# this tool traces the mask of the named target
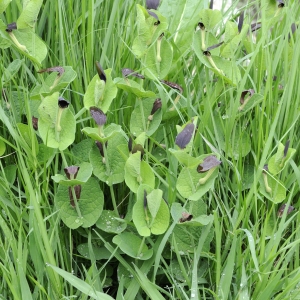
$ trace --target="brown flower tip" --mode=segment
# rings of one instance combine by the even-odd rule
[[[74,188],[75,194],[77,201],[79,201],[81,193],[81,185],[77,185],[73,187]],[[69,187],[69,194],[70,204],[74,209],[75,205],[75,202],[73,196],[72,189],[72,187]]]
[[[220,43],[213,45],[209,47],[208,47],[206,51],[209,52],[209,51],[214,49],[222,45],[224,42],[220,42]]]
[[[145,152],[143,146],[139,144],[138,144],[134,145],[134,146],[132,150],[132,154],[133,154],[139,151],[141,152],[141,159],[142,159]]]
[[[201,30],[205,30],[205,26],[204,23],[200,22],[199,21],[198,25]]]
[[[242,91],[240,99],[240,103],[242,104],[246,101],[245,100],[246,95],[250,94],[250,97],[252,97],[254,93],[255,93],[253,89],[248,89],[250,90],[246,90]]]
[[[174,89],[179,90],[182,94],[183,92],[183,88],[179,85],[176,83],[171,82],[164,80],[160,80],[161,82],[162,83],[169,86],[170,87]]]
[[[52,67],[44,69],[38,71],[38,73],[51,72],[57,72],[60,74],[57,76],[61,76],[65,71],[65,69],[63,67],[59,66],[54,66],[56,67]]]
[[[7,26],[5,30],[7,31],[5,32],[12,32],[12,31],[17,29],[17,25],[16,22],[12,22],[14,23],[7,24]]]
[[[261,26],[261,22],[259,22],[251,24],[251,31],[253,32],[261,28],[262,24]]]
[[[97,125],[101,126],[105,124],[107,119],[106,115],[103,112],[100,108],[96,107],[90,107],[90,113],[93,119],[94,119],[97,124]]]
[[[131,69],[127,68],[123,68],[122,70],[122,74],[124,77],[133,76],[134,76],[141,79],[145,79],[145,77],[141,74],[138,73]]]
[[[162,107],[162,103],[160,98],[158,98],[154,101],[153,105],[150,115],[154,115],[156,111],[160,109]]]
[[[197,170],[198,173],[204,173],[217,166],[221,164],[221,161],[216,158],[217,157],[212,155],[205,158],[204,159],[202,163],[198,165]]]
[[[285,209],[286,208],[286,204],[282,204],[279,209],[278,212],[278,217],[282,217]],[[287,210],[287,215],[291,213],[294,209],[294,208],[293,206],[289,206]]]
[[[182,218],[179,219],[179,222],[182,223],[189,221],[193,218],[193,215],[186,212],[182,212]]]
[[[104,154],[103,143],[99,141],[95,141],[95,143],[99,150],[101,156],[104,157]],[[107,148],[108,141],[107,143],[106,141],[105,146]]]
[[[34,129],[37,130],[38,130],[38,118],[37,118],[33,116],[32,117],[32,124]]]
[[[285,145],[284,152],[284,154],[283,158],[285,158],[288,152],[290,141],[291,140],[288,140]]]
[[[100,80],[104,80],[102,81],[106,82],[106,76],[102,67],[99,62],[94,63],[96,64],[96,67]]]
[[[180,146],[179,147],[179,148],[184,149],[190,141],[192,137],[195,127],[196,126],[192,123],[188,123],[184,128],[177,136],[175,140],[176,145]]]
[[[145,189],[144,192],[144,209],[147,209],[147,193]]]
[[[244,20],[244,11],[242,11],[239,17],[238,24],[238,28],[239,34],[241,32]]]
[[[133,141],[131,137],[129,137],[128,144],[128,148],[129,152],[132,152],[132,145]]]
[[[64,169],[65,173],[68,179],[75,179],[77,175],[80,168],[81,167],[75,166],[70,166],[65,168]]]
[[[62,109],[64,109],[68,107],[70,103],[70,102],[63,98],[64,97],[59,97],[58,102],[58,106]]]

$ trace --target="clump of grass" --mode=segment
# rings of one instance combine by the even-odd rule
[[[299,276],[299,218],[297,201],[300,179],[299,166],[299,34],[297,21],[300,13],[296,1],[255,1],[237,9],[237,1],[225,12],[208,11],[198,0],[193,3],[162,1],[157,10],[143,8],[144,2],[138,4],[119,1],[59,2],[43,1],[35,25],[35,33],[45,42],[47,54],[41,63],[28,46],[24,52],[5,33],[5,25],[0,27],[7,39],[1,39],[1,71],[0,184],[0,254],[1,296],[7,299],[54,299],[73,296],[97,299],[291,299],[297,295]],[[44,111],[41,105],[53,97],[52,91],[61,84],[57,92],[71,103],[68,112],[60,111],[60,133],[54,137],[59,139],[71,123],[75,123],[73,141],[65,147],[51,147],[50,134],[43,135],[43,122],[55,131],[56,110]],[[13,0],[1,15],[2,24],[16,23],[22,10]],[[89,92],[97,98],[91,112],[99,117],[101,130],[95,125],[86,106]],[[76,178],[64,178],[63,169],[72,165],[80,167]],[[55,65],[66,72],[52,75],[37,72],[42,69],[56,70]],[[98,203],[86,219],[84,202]],[[200,173],[210,156],[218,164]],[[68,191],[79,186],[81,191],[70,198]],[[41,88],[47,85],[48,75],[53,77],[49,91]],[[17,40],[28,29],[15,29]],[[123,69],[139,76],[121,76]],[[109,97],[113,99],[109,105],[103,103]],[[69,81],[64,77],[77,72]],[[63,123],[65,117],[72,121]],[[72,199],[76,209],[69,204]],[[81,219],[76,214],[79,210]]]

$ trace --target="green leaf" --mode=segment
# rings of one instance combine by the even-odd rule
[[[236,23],[232,21],[227,21],[225,25],[224,42],[226,43],[230,42],[233,38],[239,34],[238,27],[237,23]]]
[[[127,142],[125,138],[121,133],[117,133],[108,141],[107,146],[103,143],[103,147],[106,147],[105,156],[103,159],[98,148],[95,144],[90,151],[90,161],[94,168],[93,172],[95,176],[105,183],[110,186],[124,181],[125,171],[124,171],[126,159],[121,155],[120,150],[128,157],[129,155],[129,151],[127,146]]]
[[[200,201],[195,202],[195,205],[187,205],[187,207],[186,208],[182,207],[180,203],[173,203],[172,208],[172,215],[174,222],[178,222],[177,220],[180,219],[184,218],[184,214],[188,214],[192,216],[191,220],[179,220],[178,224],[180,226],[205,226],[209,224],[211,222],[213,222],[213,216],[211,215],[206,215],[206,206],[202,200],[198,200]]]
[[[4,141],[1,139],[0,140],[0,156],[1,156],[5,153],[6,149],[6,145]]]
[[[110,296],[104,293],[95,290],[95,288],[72,274],[66,271],[55,266],[53,266],[49,264],[46,266],[50,267],[57,273],[70,283],[70,284],[83,293],[94,299],[99,300],[99,299],[104,300],[112,300],[114,299]]]
[[[122,132],[122,130],[121,126],[113,123],[103,129],[103,132],[99,133],[99,128],[95,128],[87,127],[83,128],[82,131],[84,133],[91,138],[96,141],[105,142],[109,140],[115,136],[117,134]]]
[[[244,157],[250,152],[251,148],[251,140],[248,133],[246,131],[240,132],[236,130],[232,133],[231,138],[231,142],[227,153],[229,157],[231,157],[235,159],[239,159],[239,157]],[[224,147],[223,150],[225,150]]]
[[[80,218],[75,208],[70,204],[69,189],[68,187],[63,185],[59,185],[57,192],[55,196],[55,204],[59,210],[60,216],[64,223],[71,229],[75,229],[81,226],[85,228],[89,227],[95,224],[102,212],[103,207],[104,203],[104,198],[102,190],[100,189],[98,181],[95,178],[91,177],[86,183],[81,186],[81,190],[80,197],[77,201],[82,217]]]
[[[169,0],[165,0],[161,2],[159,9],[165,15],[169,22],[169,30],[174,36],[173,40],[175,45],[178,50],[174,54],[175,58],[174,61],[188,52],[192,43],[194,29],[196,24],[199,22],[199,14],[201,9],[204,8],[204,2],[200,1],[190,0],[183,0],[179,1]],[[176,64],[174,67],[177,68]]]
[[[34,143],[34,145],[36,153],[38,153],[39,147],[37,139],[35,134],[32,134],[32,131],[29,125],[21,123],[17,123],[17,126],[20,133],[23,138],[29,147],[32,148]]]
[[[176,157],[178,161],[186,167],[189,168],[196,168],[203,159],[198,157],[199,158],[192,157],[191,155],[184,151],[180,150],[176,150],[169,148],[169,152],[170,152]]]
[[[85,162],[84,162],[79,165],[79,170],[77,174],[76,179],[67,179],[67,177],[63,175],[59,174],[57,174],[53,176],[51,176],[52,180],[53,180],[57,183],[62,184],[60,185],[71,186],[80,185],[86,183],[91,176],[92,174],[93,169],[92,164]]]
[[[13,78],[18,72],[21,66],[22,66],[23,60],[17,59],[13,60],[8,66],[8,67],[4,69],[2,77],[2,84],[4,85],[13,79]]]
[[[8,37],[7,33],[5,31],[6,26],[2,20],[0,18],[0,49],[5,49],[11,46],[12,42],[11,41]]]
[[[282,181],[266,173],[267,174],[262,174],[262,176],[259,181],[260,183],[260,191],[265,197],[271,201],[276,204],[281,203],[286,197],[286,189]],[[267,176],[268,185],[271,189],[271,193],[266,192],[266,187],[264,183],[263,176]]]
[[[89,259],[91,260],[90,249],[91,248],[93,255],[94,256],[96,260],[100,260],[104,259],[107,260],[110,258],[111,254],[109,250],[108,251],[105,247],[101,247],[92,244],[91,246],[87,243],[84,243],[77,246],[77,250],[84,258]]]
[[[9,5],[12,0],[1,0],[0,3],[0,14],[2,14],[5,10],[8,5]]]
[[[75,145],[73,144],[72,150],[71,150],[74,157],[76,159],[74,164],[78,164],[81,162],[89,162],[89,154],[91,149],[94,144],[93,140],[89,139],[84,139],[79,142],[79,143]]]
[[[242,104],[239,108],[240,114],[244,114],[248,112],[254,108],[257,105],[263,101],[264,97],[263,95],[259,94],[253,94],[246,103]]]
[[[137,200],[133,207],[132,218],[138,232],[141,236],[150,236],[151,233],[157,235],[163,234],[167,229],[169,225],[169,221],[170,215],[168,206],[162,198],[162,191],[159,189],[154,189],[147,185],[143,184],[138,188],[137,195]],[[144,202],[145,190],[147,194],[146,198],[147,200],[147,207],[145,207]]]
[[[40,65],[41,63],[45,58],[47,54],[47,48],[43,40],[42,40],[30,29],[25,29],[21,30],[15,30],[9,34],[11,37],[15,36],[15,39],[12,38],[12,39],[14,43],[21,52],[30,59]],[[20,46],[20,45],[25,47],[26,48],[20,47]]]
[[[159,12],[155,11],[155,13],[159,20],[159,24],[154,17],[150,15],[146,9],[142,5],[136,4],[137,12],[137,26],[138,36],[134,39],[132,49],[133,53],[138,57],[136,58],[141,58],[145,53],[149,45],[153,42],[167,29],[168,25],[165,17],[160,14]]]
[[[145,184],[153,188],[154,188],[155,181],[155,177],[152,169],[147,162],[143,161],[141,161],[141,154],[139,151],[135,153],[131,155],[130,155],[126,162],[125,167],[125,180],[126,184],[130,189],[132,192],[136,193],[138,189],[141,184]]]
[[[189,226],[187,221],[183,223],[178,223],[175,227],[174,234],[178,249],[180,253],[185,255],[189,253],[193,253],[196,246],[200,238],[207,225],[205,225],[200,222],[194,226]],[[212,222],[213,218],[210,216],[206,216],[207,212],[207,205],[201,200],[195,202],[188,202],[184,209],[179,203],[173,203],[171,211],[173,211],[172,216],[174,220],[178,222],[182,216],[182,212],[187,212],[193,216],[193,218],[198,219],[206,223],[207,221]],[[204,248],[203,246],[202,252],[210,252],[210,243],[213,238],[213,233],[214,231],[212,227],[210,230],[211,234],[209,234],[204,243]]]
[[[197,30],[193,35],[193,39],[192,46],[197,56],[203,64],[204,63],[207,67],[211,68],[211,64],[205,59],[204,58],[203,51],[212,46],[218,44],[218,40],[217,39],[212,33],[206,32],[204,41],[202,41],[202,37],[201,30]],[[216,48],[210,50],[211,55],[217,56],[220,52],[220,47],[216,47]],[[203,44],[205,45],[204,50],[203,48]]]
[[[141,85],[134,81],[130,79],[126,78],[115,78],[114,81],[118,88],[119,88],[125,91],[135,94],[137,97],[142,98],[153,98],[156,96],[154,92],[150,91],[145,91]]]
[[[147,136],[151,136],[158,128],[161,122],[162,118],[162,111],[161,109],[154,113],[152,121],[151,119],[151,121],[147,118],[150,116],[153,105],[155,99],[151,98],[147,99],[145,99],[141,101],[139,101],[138,105],[133,111],[131,115],[130,124],[130,131],[134,136],[138,136],[145,131]]]
[[[241,78],[241,74],[239,68],[234,60],[227,60],[215,55],[221,50],[218,48],[213,49],[210,51],[211,55],[209,57],[203,54],[203,51],[201,41],[201,34],[198,30],[194,34],[193,44],[193,48],[197,57],[200,61],[202,63],[207,67],[212,70],[215,74],[222,78],[227,82],[233,85],[237,85]]]
[[[229,39],[222,45],[221,50],[221,56],[225,57],[226,58],[232,58],[232,60],[235,56],[235,53],[241,41],[247,33],[249,28],[249,25],[244,25],[242,29],[241,33],[236,32],[237,28],[237,26],[235,23],[231,22],[226,22],[228,23],[232,23],[235,25],[231,25],[229,26],[234,26],[233,32],[229,33],[227,38]],[[235,33],[237,35],[233,36],[231,35]],[[225,34],[226,36],[226,31]]]
[[[206,9],[202,9],[200,12],[200,21],[204,24],[205,28],[205,30],[210,31],[216,29],[216,25],[222,20],[222,15],[220,11],[218,10]]]
[[[150,46],[146,53],[145,60],[145,75],[150,79],[161,79],[165,78],[168,74],[172,64],[173,55],[173,51],[171,46],[164,36],[163,38],[158,39],[157,41]]]
[[[162,197],[163,193],[162,190],[158,189],[154,189],[148,194],[146,198],[147,200],[147,205],[150,213],[153,219],[155,219],[159,210]]]
[[[118,216],[117,215],[114,211],[107,210],[103,210],[101,216],[96,223],[96,226],[103,231],[110,233],[120,234],[122,232],[126,229],[127,225],[126,221]]]
[[[23,1],[23,10],[17,21],[17,27],[18,29],[22,29],[30,27],[33,28],[38,18],[38,14],[42,4],[43,4],[43,0],[31,0],[27,1]]]
[[[68,108],[63,109],[60,122],[61,132],[56,125],[59,107],[58,106],[58,101],[59,95],[57,92],[44,98],[38,110],[39,114],[39,118],[38,129],[40,134],[43,141],[48,147],[55,148],[59,148],[59,150],[63,150],[73,143],[75,136],[76,124],[74,116],[70,109]]]
[[[147,245],[138,237],[132,233],[130,232],[123,232],[113,238],[113,242],[126,254],[131,257],[142,260],[147,260],[152,257],[153,253],[153,249],[148,249]]]
[[[179,175],[177,180],[176,187],[178,191],[184,198],[188,198],[190,200],[197,201],[207,192],[214,187],[214,182],[218,174],[218,167],[212,171],[212,173],[209,177],[204,184],[200,184],[198,180],[202,179],[208,175],[208,172],[204,173],[198,173],[196,167],[191,169],[184,167],[181,171]]]
[[[51,74],[47,76],[45,80],[42,85],[37,85],[33,90],[31,94],[31,99],[41,99],[41,96],[44,97],[59,91],[65,88],[76,78],[77,74],[73,69],[71,66],[63,66],[64,72],[61,76],[56,72],[51,72]]]
[[[94,76],[90,83],[89,83],[88,87],[84,96],[84,107],[88,110],[91,106],[95,106],[101,109],[105,114],[109,109],[110,105],[117,94],[117,87],[115,83],[112,79],[111,75],[112,69],[108,69],[104,71],[106,78],[106,82],[100,79],[98,74]]]
[[[286,146],[281,143],[279,143],[277,153],[271,157],[268,163],[268,169],[271,174],[275,175],[281,172],[286,166],[289,161],[296,152],[296,149],[290,148],[288,148],[286,155],[285,157],[284,155],[284,151],[285,147]]]

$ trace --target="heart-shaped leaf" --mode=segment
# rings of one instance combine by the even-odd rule
[[[148,249],[147,245],[137,236],[130,232],[123,232],[113,238],[113,242],[126,254],[131,257],[142,260],[147,260],[152,257],[153,253],[153,249]]]
[[[23,2],[23,9],[17,21],[17,25],[18,29],[29,28],[27,27],[33,28],[38,18],[38,14],[43,3],[43,0],[29,0]]]
[[[78,166],[79,168],[76,178],[72,179],[67,179],[64,175],[58,174],[50,177],[57,183],[67,186],[81,185],[87,182],[89,178],[90,178],[92,174],[93,168],[91,164],[86,162],[83,162]]]
[[[150,236],[151,233],[156,235],[163,234],[167,229],[169,225],[169,215],[170,215],[168,206],[162,198],[162,191],[158,189],[154,189],[151,187],[144,184],[138,188],[137,195],[137,200],[133,208],[133,221],[138,231],[141,236]],[[145,195],[147,200],[147,204],[145,206]]]
[[[124,169],[126,160],[123,155],[127,157],[129,156],[128,149],[126,144],[126,140],[121,133],[116,133],[107,143],[107,145],[102,145],[107,148],[105,149],[106,156],[102,157],[99,150],[96,146],[97,145],[93,146],[90,152],[90,161],[93,166],[94,170],[93,171],[95,176],[105,183],[110,186],[124,181],[125,171]]]
[[[59,211],[61,218],[66,225],[71,229],[75,229],[81,226],[85,228],[89,227],[95,224],[102,212],[104,202],[104,198],[102,190],[100,189],[98,181],[92,177],[85,183],[81,187],[80,199],[78,201],[78,206],[81,213],[81,218],[78,214],[77,210],[70,204],[69,191],[68,186],[63,185],[59,185],[57,192],[55,196],[55,203]]]
[[[128,92],[130,92],[136,95],[137,97],[142,98],[153,98],[156,96],[154,92],[150,91],[145,91],[140,84],[130,79],[126,78],[115,78],[115,80],[114,81],[117,87]]]
[[[71,66],[64,66],[60,67],[56,67],[48,68],[49,72],[51,72],[51,74],[47,76],[42,85],[37,85],[33,90],[31,94],[31,99],[41,99],[41,98],[59,91],[65,88],[76,78],[77,74],[73,69]],[[45,69],[44,70],[40,70],[39,74],[40,73],[43,73]]]
[[[120,219],[119,215],[118,217],[114,211],[104,210],[103,211],[101,215],[101,216],[96,223],[96,226],[103,231],[111,233],[119,234],[125,230],[127,226],[126,220]]]
[[[88,110],[91,106],[95,106],[101,109],[105,113],[107,112],[113,100],[117,94],[117,87],[112,79],[111,74],[112,70],[110,69],[104,70],[106,78],[106,82],[100,79],[98,74],[94,76],[90,83],[89,83],[88,87],[84,96],[84,107]]]
[[[145,184],[153,188],[154,188],[155,181],[155,177],[153,172],[151,168],[147,162],[143,161],[141,161],[141,152],[137,151],[139,152],[133,153],[135,154],[130,155],[126,162],[125,167],[125,181],[127,186],[135,193],[136,193],[138,189],[141,184]]]
[[[285,167],[296,151],[296,149],[290,148],[289,149],[289,144],[288,142],[287,147],[281,143],[279,143],[277,153],[271,157],[268,163],[268,168],[270,173],[274,175],[275,175],[281,172]]]
[[[162,112],[161,110],[157,111],[154,115],[153,114],[151,120],[149,120],[149,116],[151,115],[152,110],[154,101],[156,101],[152,98],[148,98],[150,99],[145,99],[139,102],[138,105],[133,111],[131,115],[130,124],[130,129],[131,133],[135,136],[139,136],[142,132],[145,132],[147,136],[151,136],[158,128],[161,122],[162,118]]]
[[[39,114],[39,118],[38,129],[42,139],[45,144],[49,147],[54,148],[58,148],[61,150],[63,150],[73,143],[75,136],[76,124],[74,116],[70,109],[71,108],[66,108],[61,112],[60,123],[58,117],[60,108],[58,106],[58,101],[59,97],[58,93],[55,93],[50,96],[44,98],[38,109]]]
[[[87,127],[83,128],[82,131],[84,133],[88,136],[96,141],[99,141],[103,143],[107,141],[113,137],[115,135],[122,132],[121,126],[113,123],[104,128],[102,132],[99,132],[99,128],[95,128]]]

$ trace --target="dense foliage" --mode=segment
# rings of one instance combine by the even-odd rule
[[[300,181],[299,154],[300,76],[299,72],[300,44],[298,24],[300,13],[297,1],[259,0],[238,8],[235,3],[226,11],[212,10],[213,2],[193,0],[131,1],[98,1],[0,0],[1,105],[0,110],[0,277],[0,299],[153,299],[298,299],[300,275],[298,198]]]

